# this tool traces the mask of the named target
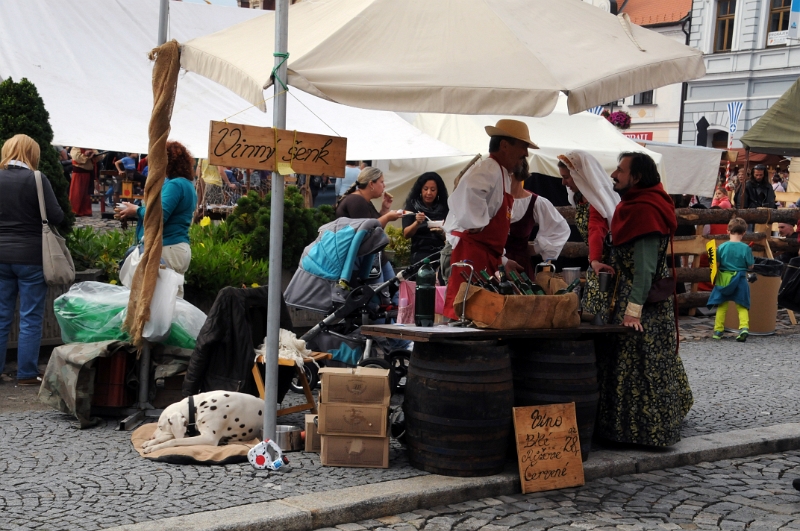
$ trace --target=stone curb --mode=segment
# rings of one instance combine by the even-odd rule
[[[517,471],[507,471],[495,476],[475,478],[458,478],[430,475],[298,496],[277,500],[111,528],[115,531],[252,531],[262,530],[307,531],[443,505],[459,503],[473,499],[513,494],[521,492]],[[787,423],[773,426],[691,437],[683,440],[670,449],[646,451],[638,450],[600,450],[592,452],[588,461],[584,463],[584,474],[587,481],[596,479],[677,467],[712,461],[752,456],[800,449],[800,423]]]

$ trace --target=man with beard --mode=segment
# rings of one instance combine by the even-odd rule
[[[744,208],[757,208],[762,207],[771,208],[775,208],[775,200],[776,202],[775,192],[771,184],[766,177],[766,165],[759,164],[754,167],[752,177],[746,182],[745,189],[745,193]],[[738,208],[741,208],[741,198],[739,195],[736,199]]]
[[[692,394],[682,362],[677,351],[677,332],[674,304],[674,283],[667,264],[668,246],[677,226],[673,202],[664,190],[654,161],[646,154],[629,152],[621,154],[617,169],[611,174],[615,191],[622,197],[611,221],[612,264],[617,276],[614,280],[616,304],[612,311],[611,322],[633,328],[635,332],[619,335],[607,351],[598,353],[598,377],[600,381],[600,397],[595,434],[608,441],[656,447],[671,446],[680,440],[681,422],[692,406]]]
[[[518,220],[512,218],[514,199],[511,193],[511,182],[509,174],[521,169],[523,160],[527,158],[529,148],[539,149],[530,139],[527,124],[518,120],[500,119],[495,126],[486,126],[485,130],[490,137],[489,157],[471,167],[463,176],[458,186],[448,199],[449,212],[444,225],[448,242],[452,248],[451,264],[464,260],[470,260],[476,272],[485,269],[493,275],[500,264],[508,262],[509,267],[519,269],[519,265],[502,257],[511,222]],[[452,319],[457,318],[453,308],[453,302],[463,279],[457,271],[452,271],[449,277],[444,311],[444,315]],[[525,212],[517,212],[520,216]]]

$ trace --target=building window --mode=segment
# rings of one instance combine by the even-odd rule
[[[717,6],[716,31],[714,46],[714,52],[723,52],[730,51],[732,46],[735,12],[736,4],[736,0],[719,0]]]
[[[728,149],[728,132],[724,131],[718,131],[713,134],[712,138],[711,147],[718,149]]]
[[[653,105],[653,90],[648,91],[644,92],[634,95],[633,100],[633,105]]]
[[[770,0],[770,13],[769,20],[768,41],[767,45],[769,46],[769,33],[775,32],[786,31],[789,29],[789,23],[791,0]]]

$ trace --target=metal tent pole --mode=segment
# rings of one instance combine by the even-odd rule
[[[284,177],[277,172],[272,172],[271,190],[270,241],[269,260],[268,301],[268,311],[266,337],[265,382],[265,398],[263,438],[275,439],[277,418],[278,368],[278,354],[281,310],[281,285],[284,203]],[[288,0],[277,0],[275,15],[275,57],[276,77],[286,83],[287,63],[285,57],[288,47]],[[286,93],[281,82],[276,78],[273,82],[274,92],[274,112],[273,127],[279,129],[286,129]]]
[[[135,428],[143,419],[148,409],[153,409],[153,407],[149,402],[149,376],[151,352],[150,343],[145,341],[139,352],[139,386],[138,401],[135,406],[136,411],[121,421],[118,429],[125,430],[129,430]],[[169,10],[169,0],[160,0],[159,11],[158,43],[159,47],[167,41]]]
[[[169,0],[160,0],[159,18],[158,39],[158,44],[159,46],[165,43],[167,39],[168,26],[169,6]]]

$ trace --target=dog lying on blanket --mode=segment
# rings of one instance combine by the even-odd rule
[[[166,448],[180,446],[209,445],[215,446],[232,441],[248,441],[261,436],[263,429],[263,415],[264,401],[252,395],[228,391],[212,391],[188,397],[165,408],[160,416],[157,427],[151,439],[142,444],[144,454]],[[199,434],[195,436],[185,436],[193,432],[190,422],[190,397],[194,408],[194,426]]]

